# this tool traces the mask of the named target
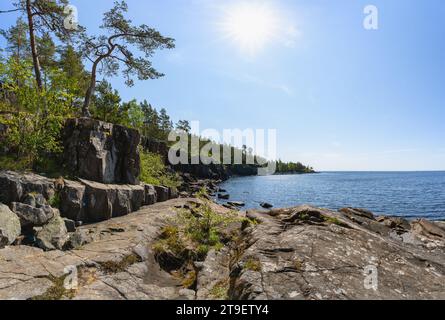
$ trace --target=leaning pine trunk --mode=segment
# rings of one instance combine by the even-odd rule
[[[82,116],[85,117],[91,117],[91,115],[89,109],[90,103],[95,91],[96,85],[96,81],[97,63],[94,63],[92,70],[91,78],[89,86],[87,90],[82,110]]]
[[[33,15],[31,9],[31,0],[26,0],[26,8],[28,20],[28,23],[30,38],[31,51],[32,55],[35,76],[38,88],[41,90],[43,86],[42,84],[42,80],[39,60],[38,56],[35,36],[35,32],[33,19]]]

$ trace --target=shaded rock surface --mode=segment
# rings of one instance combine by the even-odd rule
[[[178,197],[179,193],[175,188],[171,188],[141,184],[136,185],[128,184],[105,184],[84,179],[73,181],[60,179],[54,180],[39,175],[6,171],[1,171],[0,176],[0,202],[10,206],[12,210],[19,216],[23,227],[44,226],[53,216],[52,209],[47,203],[56,203],[62,217],[78,222],[91,223],[98,222],[135,212],[145,205],[150,205]],[[62,184],[57,180],[63,180]]]
[[[20,219],[21,224],[23,228],[31,227],[40,227],[46,224],[55,216],[54,211],[52,207],[46,205],[39,208],[30,206],[26,204],[13,202],[11,205],[12,210]]]
[[[57,214],[43,228],[37,232],[36,238],[38,247],[46,251],[53,250],[63,250],[64,247],[69,238],[67,229],[64,220]]]
[[[80,182],[70,181],[66,180],[63,188],[60,193],[60,210],[64,217],[76,221],[85,221],[85,208],[86,204],[85,193],[86,186]]]
[[[164,202],[168,200],[169,200],[169,188],[161,186],[155,186],[154,189],[155,187],[157,198],[157,202]]]
[[[7,206],[0,203],[0,248],[4,248],[6,246],[11,244],[19,237],[21,232],[21,228],[20,221],[16,214],[13,213]]]
[[[54,180],[32,173],[19,173],[11,171],[0,171],[0,202],[9,205],[14,202],[22,202],[28,194],[41,194],[46,200],[50,200],[55,194]]]
[[[152,205],[156,203],[157,201],[157,193],[155,187],[151,185],[145,184],[144,185],[145,194],[144,201],[144,205]]]
[[[68,169],[77,176],[94,181],[105,183],[139,184],[138,178],[140,171],[140,160],[138,150],[138,146],[140,142],[140,135],[138,131],[121,126],[86,118],[69,119],[64,130],[64,159]]]
[[[86,207],[84,208],[85,212],[85,222],[98,222],[110,219],[116,217],[123,216],[140,209],[144,202],[145,198],[145,187],[138,185],[119,185],[103,184],[85,180],[81,180],[82,184],[85,185],[85,201]]]

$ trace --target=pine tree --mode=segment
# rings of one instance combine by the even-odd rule
[[[29,42],[27,36],[27,25],[22,18],[18,18],[15,25],[11,27],[7,30],[0,30],[0,35],[4,37],[7,43],[5,50],[9,55],[17,60],[17,62],[23,61],[31,57],[30,52]]]
[[[83,95],[87,88],[89,79],[89,74],[85,70],[84,65],[82,61],[82,55],[73,48],[75,47],[68,45],[58,50],[60,57],[58,63],[59,68],[63,71],[65,75],[70,82],[76,83],[79,91],[75,95],[79,96]]]
[[[86,93],[82,114],[89,117],[89,106],[95,90],[97,77],[98,73],[102,72],[109,76],[117,75],[121,66],[124,66],[123,74],[126,79],[126,84],[132,87],[133,83],[132,77],[136,75],[139,80],[155,79],[164,76],[155,69],[154,69],[150,60],[149,60],[156,50],[165,48],[169,49],[174,48],[174,39],[163,37],[158,31],[145,25],[137,26],[131,25],[131,20],[125,18],[128,8],[127,4],[123,1],[119,2],[116,1],[113,8],[104,14],[103,24],[100,28],[106,30],[106,35],[94,37],[85,38],[84,51],[92,62],[91,75],[89,86]],[[143,57],[137,57],[131,50],[130,46],[135,47],[143,54]]]
[[[173,128],[173,124],[165,108],[163,108],[160,110],[159,117],[159,126],[162,131],[168,135],[168,134]]]

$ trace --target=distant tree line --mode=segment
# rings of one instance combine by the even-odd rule
[[[276,173],[278,174],[282,174],[303,173],[315,173],[314,169],[310,166],[306,166],[299,162],[296,163],[292,162],[283,162],[279,159],[276,163]]]

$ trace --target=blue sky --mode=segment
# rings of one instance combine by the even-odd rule
[[[165,107],[175,120],[183,119],[200,120],[202,128],[229,129],[233,128],[278,129],[278,155],[284,160],[308,163],[319,170],[445,170],[445,2],[441,0],[337,0],[306,0],[244,1],[262,5],[265,1],[280,21],[281,31],[254,53],[248,53],[229,37],[221,26],[231,8],[235,8],[241,1],[191,0],[129,0],[130,16],[135,23],[145,23],[156,28],[163,34],[176,39],[176,50],[157,52],[153,60],[156,68],[167,75],[161,79],[138,83],[132,88],[126,88],[122,79],[116,78],[111,81],[125,99],[148,99],[154,106]],[[112,6],[111,0],[70,0],[78,9],[80,22],[92,33],[96,32],[103,12]],[[379,30],[371,31],[363,29],[364,8],[369,3],[379,8]],[[0,27],[7,27],[15,18],[11,15],[1,17]],[[1,1],[0,8],[4,9],[6,1]]]

